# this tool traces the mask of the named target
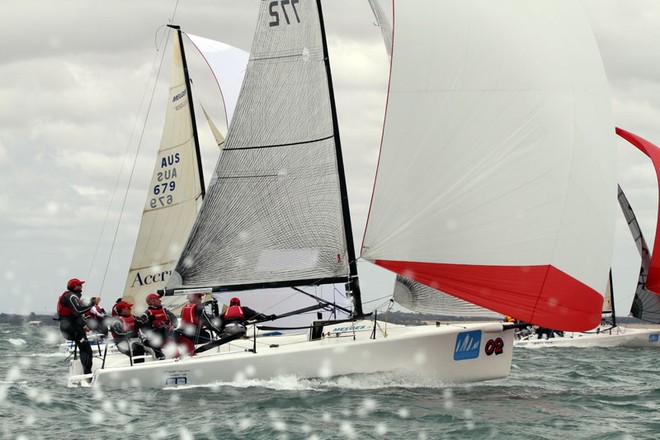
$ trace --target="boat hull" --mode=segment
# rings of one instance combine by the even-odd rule
[[[298,378],[326,378],[345,375],[397,371],[447,383],[465,383],[506,377],[509,373],[512,359],[513,331],[504,331],[501,324],[479,324],[405,327],[401,326],[391,327],[379,322],[375,339],[371,339],[373,323],[364,321],[356,324],[354,334],[351,325],[325,326],[322,339],[309,341],[307,335],[259,337],[256,352],[250,351],[253,347],[253,339],[242,339],[220,347],[219,351],[205,352],[194,357],[147,362],[133,366],[128,365],[127,357],[116,357],[107,361],[105,368],[95,368],[92,382],[94,386],[128,388],[140,387],[159,388],[233,382],[251,379],[265,380],[283,376],[294,376]],[[81,377],[70,378],[70,385],[75,385]]]
[[[565,332],[563,336],[557,336],[547,339],[537,339],[535,335],[533,338],[523,340],[515,340],[514,346],[561,346],[584,347],[617,347],[660,348],[660,327],[652,328],[625,328],[617,327],[609,331],[582,333]]]

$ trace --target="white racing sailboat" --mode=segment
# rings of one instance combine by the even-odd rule
[[[615,188],[613,156],[602,153],[612,126],[604,74],[594,40],[581,8],[570,1],[540,1],[520,6],[520,2],[406,0],[394,2],[393,43],[387,113],[371,209],[362,249],[362,257],[390,270],[493,310],[579,330],[590,328],[600,311],[608,266],[614,222],[607,222],[614,205],[607,197]],[[244,338],[220,340],[197,348],[197,356],[129,365],[128,359],[115,357],[93,373],[93,385],[116,387],[193,385],[286,375],[302,378],[391,371],[419,374],[450,384],[507,377],[512,361],[513,329],[502,323],[471,323],[453,326],[396,327],[370,318],[362,305],[321,4],[319,0],[261,2],[250,60],[222,157],[216,167],[217,183],[210,188],[164,293],[173,296],[200,291],[239,296],[250,306],[269,289],[286,289],[293,293],[328,284],[344,284],[352,303],[349,319],[334,320],[323,314],[302,333],[268,336],[250,330]],[[314,308],[330,315],[339,308],[332,302],[317,300]],[[598,257],[585,264],[583,246]],[[278,314],[278,319],[313,307]]]
[[[226,141],[225,149],[216,169],[217,183],[210,188],[168,287],[186,293],[192,290],[231,291],[245,298],[249,291],[260,288],[285,289],[326,284],[348,284],[354,303],[353,320],[338,322],[327,320],[300,334],[237,340],[199,351],[196,356],[178,360],[152,361],[130,367],[124,358],[117,364],[108,363],[94,372],[93,383],[100,386],[134,386],[157,387],[211,383],[242,378],[268,378],[283,374],[310,377],[409,369],[452,382],[466,382],[507,376],[511,362],[512,331],[504,332],[502,325],[446,328],[388,326],[386,337],[373,321],[364,321],[352,239],[337,122],[320,3],[305,1],[291,5],[262,3],[254,41],[243,87]],[[335,307],[324,302],[318,310]]]

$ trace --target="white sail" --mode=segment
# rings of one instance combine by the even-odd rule
[[[190,109],[189,95],[185,80],[178,32],[173,32],[173,63],[170,83],[168,104],[163,132],[154,170],[149,187],[136,244],[123,296],[124,300],[134,305],[134,312],[138,313],[146,308],[146,296],[164,286],[179,255],[196,217],[202,191],[197,162]]]
[[[460,299],[456,297],[437,290],[418,282],[406,278],[398,274],[394,286],[393,299],[399,304],[410,310],[422,313],[428,313],[463,318],[468,317],[500,320],[504,317],[500,314]]]
[[[348,281],[350,256],[347,241],[347,206],[343,206],[337,144],[338,139],[317,7],[316,2],[302,2],[270,10],[263,4],[261,15],[274,24],[257,27],[242,89],[222,154],[215,171],[219,183],[210,188],[197,220],[167,289],[211,286],[217,290],[230,289],[235,290],[344,282]]]
[[[394,2],[392,66],[386,117],[376,182],[361,256],[404,276],[495,311],[544,326],[582,331],[593,328],[599,324],[612,253],[616,190],[613,127],[606,79],[593,35],[579,2],[564,0],[521,1],[447,0],[407,0]]]
[[[245,70],[249,57],[249,53],[240,49],[221,42],[190,34],[186,34],[204,58],[212,71],[222,93],[227,125],[232,120],[244,76]]]

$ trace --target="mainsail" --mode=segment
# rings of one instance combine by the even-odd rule
[[[644,321],[660,324],[660,295],[646,289],[648,285],[647,279],[651,262],[651,255],[634,212],[628,200],[620,186],[619,187],[618,198],[620,206],[623,212],[632,235],[634,239],[641,258],[641,266],[637,286],[630,313],[634,317]]]
[[[409,0],[393,2],[393,42],[388,103],[376,181],[361,254],[364,258],[401,275],[499,313],[550,328],[579,331],[590,330],[599,324],[613,247],[616,180],[612,118],[607,83],[595,41],[580,3],[567,0],[547,0],[534,2],[466,0]]]
[[[311,285],[356,281],[357,275],[329,64],[319,2],[261,2],[257,28],[242,88],[222,155],[216,166],[217,184],[210,188],[174,273],[168,283],[168,289],[211,287],[215,291]],[[356,311],[361,312],[357,282],[352,291],[357,296]]]

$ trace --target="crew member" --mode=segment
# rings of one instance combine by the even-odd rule
[[[57,312],[60,323],[60,329],[61,333],[65,339],[74,341],[79,352],[84,374],[91,374],[93,358],[92,350],[88,341],[86,333],[86,323],[84,314],[100,302],[101,297],[92,297],[90,303],[86,304],[82,299],[82,289],[85,282],[73,277],[67,283],[67,290],[60,295],[57,304]]]
[[[144,362],[144,348],[138,339],[138,331],[139,323],[136,327],[136,320],[131,311],[132,305],[124,301],[120,301],[115,304],[113,308],[119,314],[110,326],[110,330],[115,341],[117,347],[120,352],[127,355],[132,359],[137,356],[134,360],[135,364]]]
[[[260,320],[258,321],[272,320],[276,319],[276,315],[267,315],[255,311],[245,306],[241,306],[240,299],[235,297],[230,300],[230,304],[223,316],[223,328],[226,334],[245,333],[245,322],[249,320]]]
[[[179,337],[176,339],[180,346],[183,345],[188,353],[194,353],[194,345],[210,342],[211,338],[209,331],[214,332],[221,333],[221,319],[217,316],[209,316],[206,311],[206,306],[210,303],[217,303],[215,299],[206,303],[202,302],[203,293],[187,295],[188,303],[183,306],[181,313],[181,326],[178,331]]]
[[[92,331],[104,336],[107,336],[108,330],[108,326],[105,320],[107,316],[107,314],[103,308],[97,304],[93,306],[89,311],[85,313],[85,316],[88,328]]]
[[[175,342],[174,330],[179,321],[172,312],[162,307],[160,296],[154,293],[147,295],[146,300],[148,307],[146,311],[137,319],[146,338],[144,345],[149,348],[153,349],[155,356],[159,359],[164,359],[165,355],[162,350],[167,344]]]

